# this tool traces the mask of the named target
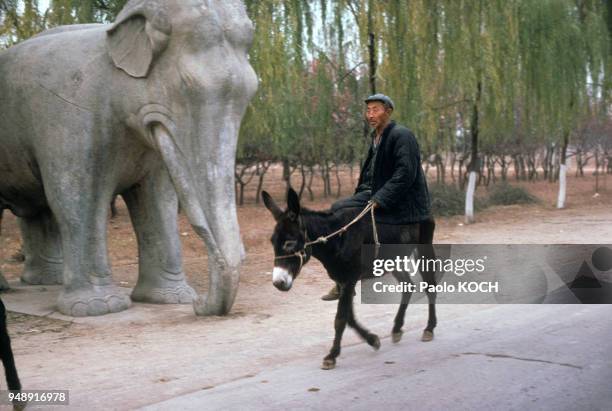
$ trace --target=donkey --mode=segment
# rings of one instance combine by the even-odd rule
[[[21,391],[21,385],[16,368],[15,364],[6,322],[6,309],[1,299],[0,302],[0,358],[3,364],[7,383],[9,391]]]
[[[354,224],[341,236],[332,238],[325,242],[307,245],[309,241],[329,234],[341,228],[354,219],[361,210],[356,208],[344,208],[334,212],[330,210],[316,211],[301,207],[298,195],[293,189],[289,189],[287,196],[287,209],[283,211],[266,191],[262,191],[262,197],[265,205],[275,218],[276,224],[271,240],[275,255],[275,263],[273,271],[273,285],[281,291],[289,291],[303,266],[312,256],[322,263],[331,279],[339,285],[340,295],[334,324],[335,328],[335,336],[331,350],[323,360],[322,369],[333,369],[341,350],[341,338],[347,324],[376,351],[380,348],[380,339],[357,322],[353,310],[353,300],[356,283],[367,274],[362,272],[360,253],[362,244],[374,244],[371,218],[362,218]],[[432,244],[435,224],[433,218],[424,222],[407,225],[376,224],[380,242],[390,244]],[[407,292],[402,295],[402,300],[392,328],[392,340],[395,344],[401,340],[405,314],[411,294]],[[435,293],[427,293],[429,305],[429,318],[422,336],[422,341],[431,341],[437,321],[435,310]],[[434,258],[432,246],[417,246],[417,253],[427,258]],[[429,285],[436,285],[435,272],[420,273]]]

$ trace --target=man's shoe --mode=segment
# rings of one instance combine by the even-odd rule
[[[321,299],[325,301],[333,301],[339,299],[340,294],[338,285],[336,284],[327,294],[322,296]]]

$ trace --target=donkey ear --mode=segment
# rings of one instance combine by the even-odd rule
[[[278,206],[267,191],[262,191],[262,198],[265,205],[268,210],[273,214],[274,218],[278,221],[283,212]]]
[[[115,66],[135,78],[143,78],[147,76],[153,62],[167,46],[170,37],[171,27],[163,9],[157,9],[151,4],[147,5],[142,2],[137,2],[133,7],[127,6],[119,15],[116,22],[107,32],[107,50]]]
[[[289,188],[289,190],[287,194],[287,200],[288,210],[292,212],[297,216],[300,212],[300,202],[298,194],[291,188]]]

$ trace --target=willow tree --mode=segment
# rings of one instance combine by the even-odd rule
[[[302,108],[297,103],[303,101],[304,82],[303,33],[302,16],[295,4],[280,0],[246,1],[247,10],[256,28],[254,41],[250,54],[250,61],[257,74],[260,83],[258,91],[248,108],[241,130],[239,142],[239,157],[252,156],[263,162],[278,160],[283,161],[285,182],[290,184],[290,165],[296,163],[299,139],[295,137],[300,131],[297,122],[303,117]]]
[[[45,26],[44,16],[39,12],[38,0],[3,0],[0,4],[0,45],[9,47],[34,35],[43,30]]]
[[[0,0],[0,45],[9,46],[25,40],[46,29],[61,25],[92,23],[107,23],[113,21],[128,0],[51,0],[47,10],[41,9],[41,3],[37,0]]]
[[[483,127],[492,124],[508,123],[510,99],[502,79],[512,82],[513,73],[507,70],[516,54],[509,52],[516,37],[516,23],[512,22],[512,5],[507,2],[457,1],[394,0],[386,3],[383,12],[386,30],[383,37],[382,51],[385,57],[382,62],[381,73],[385,87],[393,91],[398,107],[398,116],[413,127],[426,151],[438,151],[448,141],[439,141],[441,134],[438,130],[450,119],[455,119],[458,133],[470,139],[470,182],[466,199],[466,217],[470,223],[473,218],[473,197],[479,165],[479,141],[483,135]]]
[[[74,24],[97,23],[105,23],[112,22],[128,0],[51,0],[48,12],[48,24],[51,26]]]
[[[592,107],[592,98],[599,99],[597,95],[589,95],[589,79],[598,79],[602,77],[609,60],[605,22],[603,21],[599,2],[589,1],[562,1],[544,0],[539,2],[526,1],[521,3],[520,14],[520,49],[523,83],[526,91],[524,116],[530,128],[538,130],[538,134],[545,137],[546,142],[556,148],[555,155],[558,160],[560,185],[557,206],[562,209],[565,203],[566,167],[567,149],[573,129],[575,129],[579,118]]]

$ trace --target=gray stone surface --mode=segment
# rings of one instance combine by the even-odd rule
[[[11,287],[9,285],[8,283],[4,277],[1,271],[0,272],[0,291],[7,290]]]
[[[27,259],[22,281],[32,284],[65,284],[56,306],[64,315],[91,316],[126,310],[132,300],[159,303],[193,303],[196,314],[226,315],[234,302],[239,279],[239,268],[244,252],[236,216],[234,186],[234,161],[240,123],[258,80],[246,57],[254,29],[241,1],[130,0],[112,25],[87,25],[58,27],[0,53],[0,208],[9,208],[19,217]],[[106,224],[110,201],[116,193],[122,194],[128,205],[139,244],[139,279],[130,299],[113,284],[106,248]],[[197,234],[202,237],[209,251],[210,292],[199,298],[185,281],[176,218],[179,200]]]
[[[608,410],[612,401],[610,383],[612,379],[612,324],[609,319],[610,307],[606,305],[507,305],[479,312],[445,324],[432,343],[417,343],[418,331],[410,332],[400,344],[394,345],[385,337],[381,351],[373,353],[364,343],[343,349],[343,360],[336,369],[329,371],[318,370],[315,359],[292,362],[213,387],[208,387],[165,401],[142,408],[142,410],[282,410],[304,410],[341,409],[349,406],[351,410],[521,410],[526,409],[549,410]]]

